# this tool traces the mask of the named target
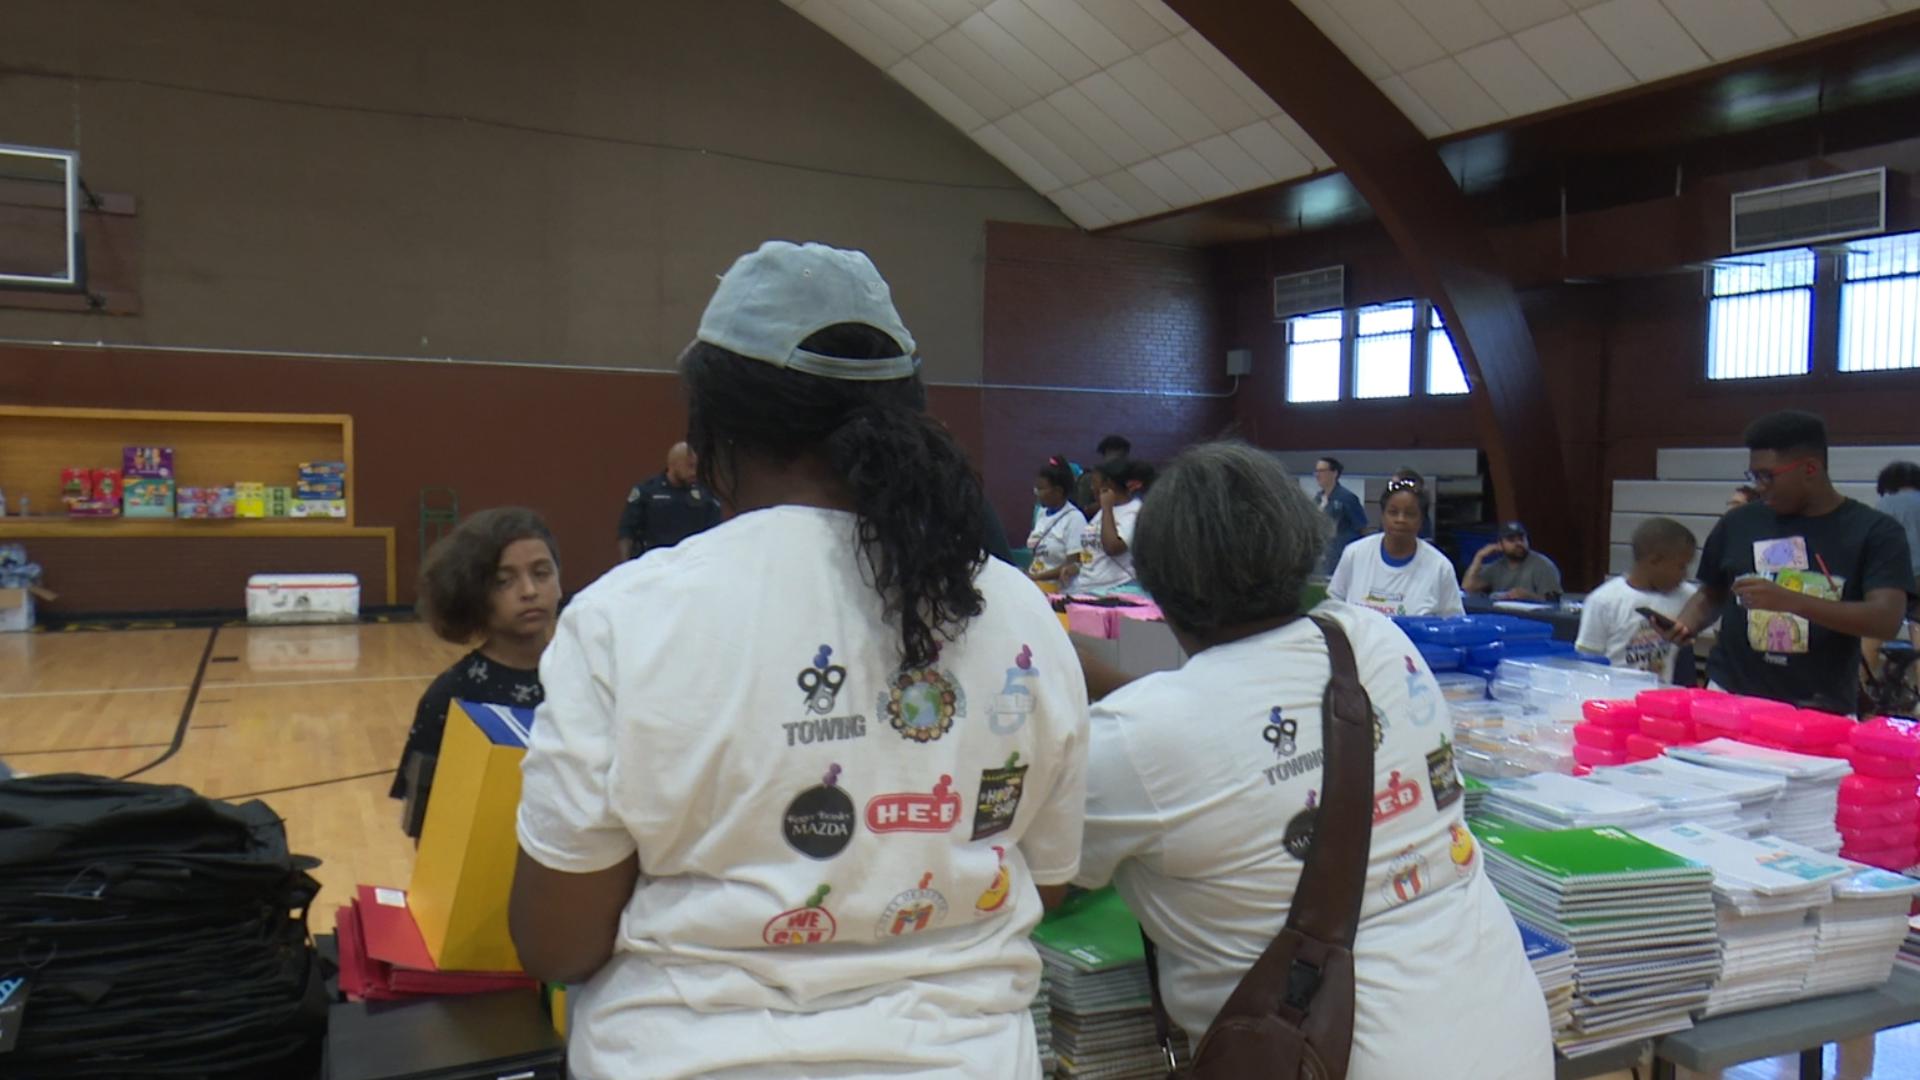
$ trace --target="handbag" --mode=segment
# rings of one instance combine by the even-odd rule
[[[1314,835],[1284,927],[1236,987],[1194,1050],[1192,1063],[1183,1073],[1173,1051],[1170,1022],[1159,989],[1157,953],[1150,939],[1146,943],[1156,1035],[1168,1061],[1169,1075],[1202,1080],[1345,1080],[1351,1053],[1355,1004],[1354,944],[1364,890],[1371,841],[1373,776],[1372,706],[1359,678],[1350,641],[1334,619],[1310,615],[1326,639],[1332,673],[1323,700],[1323,799],[1316,814]]]

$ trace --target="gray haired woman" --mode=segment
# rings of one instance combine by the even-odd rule
[[[1327,522],[1276,459],[1240,443],[1218,443],[1189,448],[1166,470],[1141,513],[1134,541],[1135,569],[1191,657],[1181,670],[1150,675],[1116,690],[1093,709],[1085,839],[1078,883],[1092,888],[1113,882],[1161,950],[1161,986],[1172,1018],[1196,1041],[1285,920],[1311,840],[1323,780],[1320,705],[1330,671],[1325,640],[1301,612],[1302,586],[1325,546]],[[1358,991],[1351,1080],[1395,1078],[1420,1061],[1424,1076],[1529,1079],[1553,1075],[1547,1010],[1511,917],[1486,877],[1463,816],[1462,791],[1452,760],[1447,714],[1437,685],[1412,644],[1388,618],[1330,601],[1316,612],[1336,619],[1353,643],[1361,678],[1376,710],[1376,792],[1370,867],[1355,950]]]

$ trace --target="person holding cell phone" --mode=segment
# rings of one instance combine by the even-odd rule
[[[1652,672],[1672,683],[1678,654],[1668,634],[1697,588],[1686,580],[1699,542],[1681,522],[1656,516],[1642,523],[1632,536],[1633,564],[1626,575],[1608,580],[1585,599],[1575,647],[1582,653],[1606,657],[1613,666]]]
[[[1745,432],[1750,461],[1747,478],[1762,495],[1761,501],[1729,512],[1717,523],[1704,546],[1699,573],[1701,587],[1682,611],[1667,636],[1676,643],[1689,642],[1714,616],[1722,619],[1718,641],[1708,664],[1713,684],[1740,693],[1843,713],[1857,711],[1861,639],[1896,637],[1915,588],[1906,536],[1894,518],[1839,493],[1829,475],[1827,430],[1820,416],[1788,410],[1760,418]]]

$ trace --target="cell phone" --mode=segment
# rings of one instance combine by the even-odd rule
[[[1640,607],[1636,609],[1636,613],[1644,617],[1658,629],[1664,633],[1673,631],[1676,625],[1674,620],[1648,607]]]

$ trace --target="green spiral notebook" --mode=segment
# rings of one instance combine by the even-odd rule
[[[1114,889],[1109,887],[1074,895],[1045,917],[1031,935],[1036,944],[1084,971],[1097,972],[1132,964],[1144,964],[1145,954],[1138,922]]]
[[[1511,862],[1517,869],[1557,892],[1572,893],[1613,889],[1624,883],[1712,882],[1712,869],[1642,840],[1623,829],[1610,827],[1540,830],[1493,818],[1476,820],[1474,829],[1489,857]]]

